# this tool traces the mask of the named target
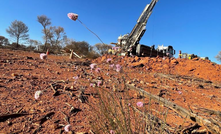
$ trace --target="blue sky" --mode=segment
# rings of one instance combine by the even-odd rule
[[[17,20],[24,22],[29,28],[30,39],[38,40],[43,42],[41,31],[43,27],[37,21],[37,16],[44,15],[51,19],[52,26],[60,26],[64,28],[68,37],[76,41],[85,41],[94,46],[96,43],[100,43],[99,39],[90,32],[82,25],[77,21],[72,21],[67,17],[67,13],[71,12],[79,14],[79,19],[90,29],[100,37],[104,43],[109,44],[112,42],[117,42],[118,35],[130,33],[136,23],[137,20],[147,3],[150,3],[151,0],[1,0],[0,19],[0,34],[10,39],[5,30],[9,27],[12,21]],[[177,57],[179,50],[186,53],[195,54],[202,57],[208,56],[212,61],[219,63],[214,57],[221,51],[221,0],[159,0],[153,10],[153,12],[148,21],[146,33],[141,40],[140,43],[150,46],[153,44],[158,45],[166,45],[164,46],[172,45],[176,51],[175,57]]]

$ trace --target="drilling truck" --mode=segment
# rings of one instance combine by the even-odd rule
[[[137,21],[136,25],[134,27],[130,33],[131,34],[127,34],[118,37],[118,42],[116,43],[111,43],[113,44],[117,45],[115,46],[122,48],[120,49],[122,54],[130,56],[130,55],[143,56],[155,57],[157,56],[162,57],[166,56],[169,57],[173,57],[173,56],[175,53],[175,51],[172,46],[158,46],[156,49],[155,46],[156,45],[150,46],[143,45],[139,43],[146,30],[146,25],[149,18],[152,12],[154,7],[158,1],[159,0],[151,0],[150,4],[147,4],[144,9]]]

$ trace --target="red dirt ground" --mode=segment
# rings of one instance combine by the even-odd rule
[[[92,113],[90,106],[86,103],[82,103],[79,97],[82,90],[84,90],[89,102],[96,102],[97,98],[90,94],[95,91],[90,85],[92,78],[86,74],[93,74],[97,77],[96,71],[91,71],[90,64],[95,62],[101,70],[99,74],[103,78],[102,84],[99,89],[104,88],[109,90],[113,87],[107,82],[114,79],[119,81],[124,77],[126,82],[155,95],[159,95],[163,92],[162,97],[175,103],[189,110],[190,109],[206,118],[211,117],[205,115],[197,109],[204,108],[220,111],[221,107],[221,65],[213,63],[208,60],[195,59],[191,60],[183,59],[156,58],[142,57],[124,57],[112,55],[105,55],[94,60],[84,59],[71,59],[67,56],[62,56],[48,55],[47,60],[41,60],[38,53],[14,50],[0,49],[0,108],[0,133],[63,133],[64,127],[56,126],[59,124],[68,125],[70,123],[74,133],[92,133],[93,130],[89,123],[89,117]],[[169,125],[173,127],[178,127],[184,123],[185,128],[195,123],[190,120],[185,120],[176,114],[170,110],[166,120]],[[105,61],[111,57],[111,64],[120,64],[123,70],[121,73],[117,72],[109,67],[110,64]],[[129,95],[133,96],[133,106],[138,101],[147,101],[150,99],[140,99],[135,92],[131,90]],[[1,116],[14,113],[17,114],[24,113],[30,113],[25,115],[7,118]],[[39,100],[35,100],[34,95],[37,90],[44,91]],[[160,109],[157,102],[152,105],[153,112]],[[71,106],[72,105],[75,109],[74,113],[70,113]],[[69,123],[64,118],[66,114],[69,118]],[[78,77],[77,81],[72,77]],[[48,118],[44,116],[48,114]],[[54,90],[58,92],[55,94]]]

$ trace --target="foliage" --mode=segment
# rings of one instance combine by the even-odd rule
[[[36,50],[36,46],[39,45],[39,41],[35,40],[31,40],[31,38],[29,41],[30,45],[28,46],[20,44],[15,43],[17,42],[13,42],[10,44],[8,40],[8,39],[3,36],[0,36],[0,47],[4,49],[10,49],[15,50],[13,49],[20,50],[28,51],[32,51]]]
[[[43,49],[45,52],[47,48],[48,49],[52,52],[57,53],[59,53],[62,48],[61,44],[62,45],[64,41],[64,40],[66,37],[64,30],[64,28],[60,26],[56,27],[57,26],[50,26],[51,24],[51,19],[44,15],[40,15],[42,16],[37,16],[38,20],[38,21],[43,27],[42,33],[44,34],[43,38],[45,41]],[[51,27],[48,27],[49,26]]]
[[[33,51],[37,48],[34,46],[28,45],[30,46],[25,47],[25,50],[29,51]]]
[[[17,40],[16,45],[17,43],[16,47],[18,47],[19,43],[20,38],[21,39],[24,40],[28,40],[29,36],[29,34],[27,34],[29,31],[28,27],[21,21],[16,20],[12,22],[8,29],[6,29],[6,31],[11,37],[16,38],[16,42]]]
[[[221,62],[221,50],[215,58],[219,61]]]
[[[109,133],[110,131],[111,130],[116,132],[117,133],[132,133],[130,116],[132,116],[130,114],[128,105],[120,98],[123,96],[117,96],[120,95],[113,92],[107,91],[103,89],[101,91],[97,90],[98,92],[99,97],[99,101],[97,105],[99,108],[98,110],[94,109],[93,110],[95,111],[91,118],[92,118],[93,122],[97,122],[94,124],[95,123],[91,123],[93,130],[97,133]]]
[[[23,22],[15,20],[7,30],[6,30],[9,34],[17,39],[17,40],[16,44],[14,41],[11,45],[8,40],[8,39],[3,36],[0,36],[0,45],[2,48],[15,49],[25,50],[42,52],[46,52],[46,50],[49,50],[50,54],[51,53],[57,54],[62,52],[61,51],[63,48],[65,51],[70,53],[70,50],[72,50],[79,55],[84,57],[91,58],[95,58],[99,57],[102,52],[103,55],[106,51],[108,45],[104,44],[98,44],[94,47],[89,45],[86,41],[82,41],[78,42],[67,38],[64,28],[60,26],[50,26],[51,24],[51,19],[44,15],[39,15],[41,16],[37,16],[37,20],[43,27],[42,32],[43,34],[44,44],[43,44],[39,41],[32,39],[28,39],[29,46],[25,46],[21,44],[19,44],[19,39],[27,40],[29,36],[27,33],[29,30],[28,28]],[[17,31],[15,30],[18,29]]]
[[[47,30],[47,26],[51,25],[51,21],[50,18],[46,17],[48,16],[42,15],[41,16],[37,16],[37,21],[43,26],[43,30],[42,30],[44,35],[45,43],[44,51],[45,49],[46,51],[46,46],[48,39],[49,35],[49,31]]]
[[[2,48],[10,49],[15,50],[13,49],[20,50],[27,50],[27,47],[26,46],[21,44],[16,44],[18,43],[14,42],[10,44],[8,44]],[[30,51],[30,48],[29,49]]]
[[[59,26],[58,27],[54,26],[52,26],[48,29],[49,35],[49,40],[52,46],[58,46],[63,39],[63,38],[65,35],[64,28]]]
[[[5,46],[9,44],[9,43],[8,39],[3,36],[0,36],[0,46]]]
[[[62,47],[61,44],[63,44],[64,40],[64,39],[66,36],[64,30],[64,28],[59,26],[58,27],[54,26],[50,26],[50,28],[46,29],[48,34],[48,41],[46,42],[50,43],[51,47],[52,45],[53,51],[57,51],[58,52],[60,51]]]
[[[99,57],[100,57],[100,55],[94,51],[90,51],[87,55],[86,57],[91,59],[95,59]]]
[[[42,52],[46,52],[45,48],[47,48],[48,51],[49,49],[49,52],[54,54],[58,52],[57,51],[55,52],[53,47],[48,43],[47,44],[41,45],[39,45],[39,50],[37,51]]]
[[[89,44],[88,43],[84,41],[78,42],[71,40],[69,40],[66,45],[67,46],[63,48],[68,52],[70,52],[70,50],[72,50],[78,54],[81,55],[87,55],[89,51]]]
[[[47,16],[43,15],[39,16],[37,16],[38,22],[42,25],[45,30],[47,26],[51,25],[50,17],[49,19]]]
[[[71,51],[72,50],[79,55],[85,57],[94,59],[95,58],[96,58],[100,56],[95,50],[94,52],[94,47],[90,46],[87,42],[83,41],[80,41],[78,42],[71,39],[66,38],[64,42],[67,45],[63,48],[65,52],[70,53]]]
[[[107,44],[98,43],[96,44],[95,45],[96,50],[100,53],[98,54],[101,54],[102,55],[108,52],[108,50],[112,48],[112,46]]]
[[[90,116],[92,129],[97,133],[114,133],[118,134],[123,133],[127,134],[140,133],[142,132],[145,133],[146,123],[144,120],[144,117],[139,114],[136,113],[131,107],[134,103],[129,94],[129,89],[126,87],[125,82],[125,75],[124,77],[125,72],[120,74],[117,70],[116,71],[116,75],[122,75],[122,79],[116,79],[113,74],[112,76],[111,76],[109,81],[105,81],[106,86],[111,88],[106,89],[101,87],[95,87],[98,100],[98,101],[92,103],[91,101],[90,105],[94,113]],[[100,73],[94,73],[95,77],[95,78],[102,77]],[[141,105],[141,110],[145,112],[145,108]],[[112,68],[112,69],[116,70],[112,67],[108,69],[108,70]],[[109,59],[106,61],[110,63]],[[101,69],[104,71],[104,68]],[[96,108],[93,107],[96,106]]]
[[[29,40],[30,46],[34,47],[37,51],[41,50],[38,48],[40,48],[41,42],[36,40],[31,39]]]
[[[29,42],[31,46],[37,46],[39,44],[37,40],[30,39]]]

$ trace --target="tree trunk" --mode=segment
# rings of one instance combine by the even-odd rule
[[[44,25],[44,29],[45,39],[45,43],[43,51],[46,51],[48,49],[46,48],[48,37],[47,36],[46,27]]]
[[[19,44],[19,37],[17,37],[16,48],[18,48]]]
[[[44,47],[44,49],[42,50],[46,51],[47,47],[46,49],[47,42],[46,40]]]

